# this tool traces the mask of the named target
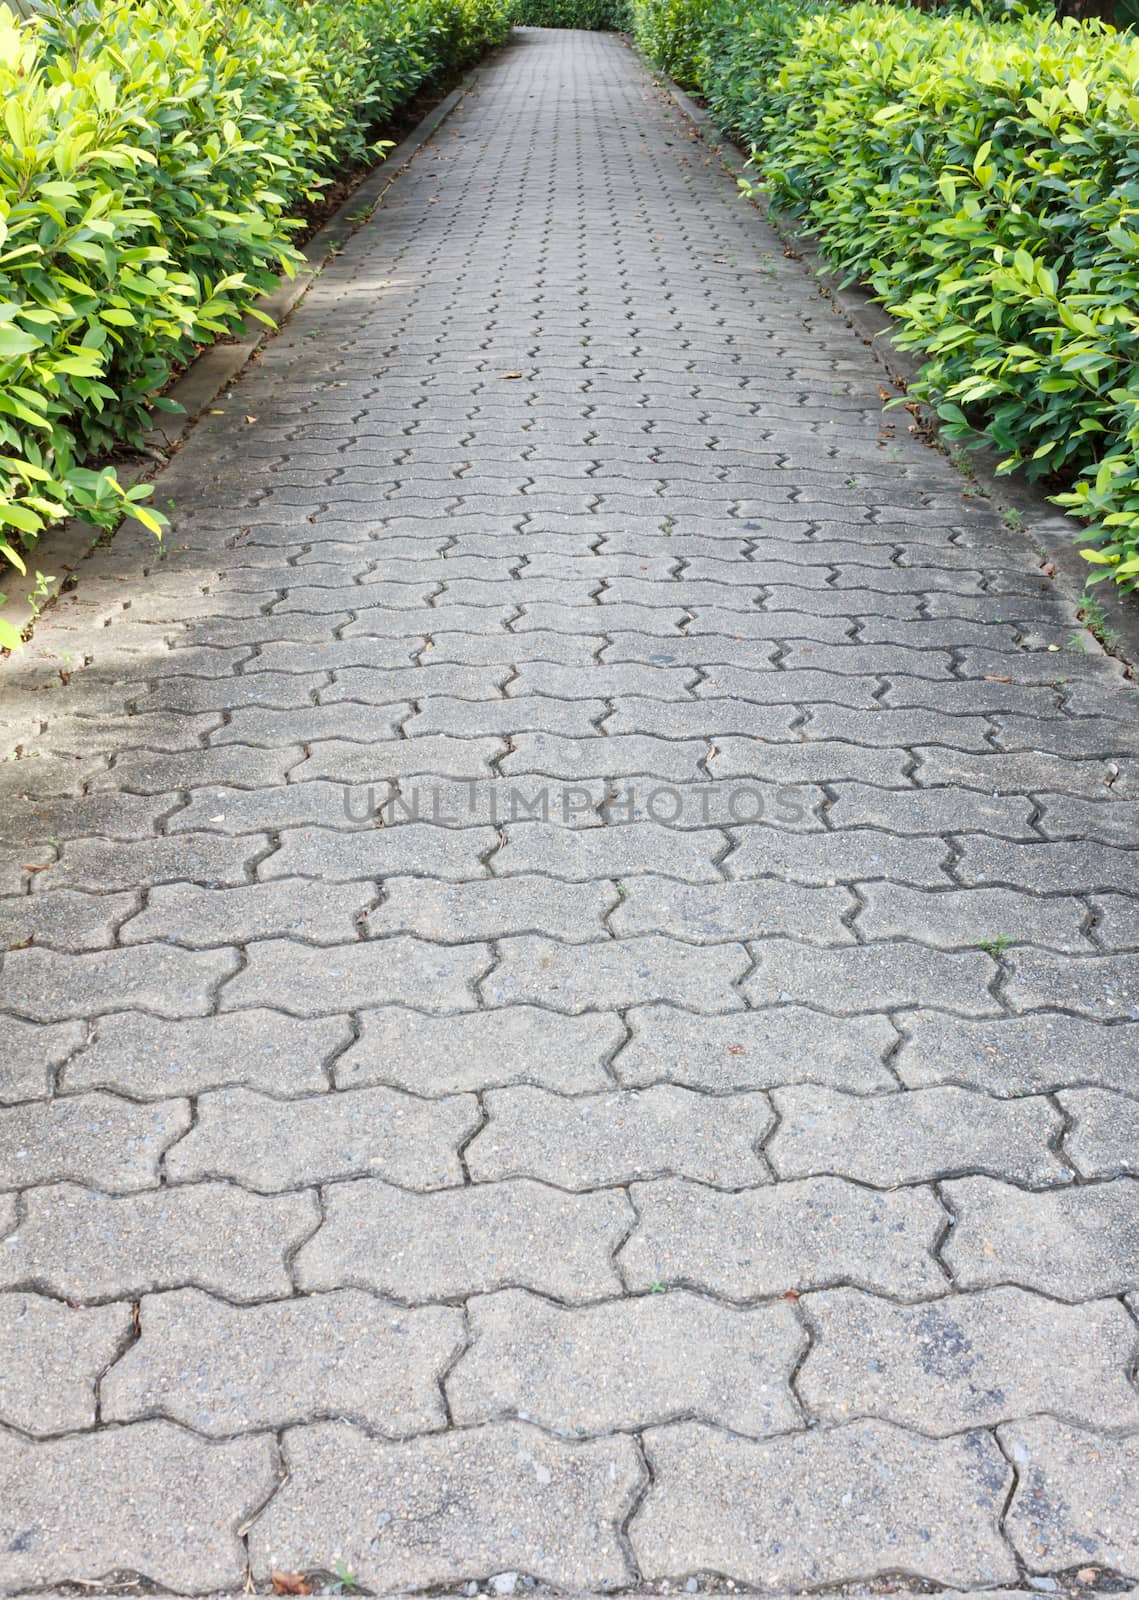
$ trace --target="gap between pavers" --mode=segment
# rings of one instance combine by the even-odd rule
[[[1079,523],[1065,516],[1025,479],[997,475],[996,468],[1002,456],[995,449],[984,447],[969,451],[972,477],[998,511],[1019,511],[1025,523],[1018,531],[1039,558],[1039,564],[1050,563],[1066,597],[1078,611],[1092,571],[1077,550]],[[821,296],[832,303],[861,337],[894,386],[904,391],[916,380],[923,362],[895,342],[896,320],[861,286],[847,284],[831,269],[820,252],[815,234],[800,232],[761,195],[753,200],[762,217],[788,246],[808,274],[817,281]],[[648,72],[730,174],[737,179],[745,175],[749,160],[744,150],[719,128],[709,113],[671,79],[651,66],[626,38]],[[1107,581],[1095,586],[1094,594],[1117,637],[1117,650],[1108,653],[1085,624],[1096,654],[1113,654],[1134,670],[1139,664],[1139,605]],[[940,436],[942,421],[931,405],[919,404],[923,422]]]
[[[186,438],[208,406],[235,379],[264,344],[278,332],[335,254],[352,235],[372,222],[385,193],[475,85],[486,68],[499,55],[495,49],[467,73],[455,88],[414,127],[386,158],[376,163],[302,250],[303,261],[293,276],[278,274],[277,287],[254,302],[253,311],[271,319],[271,326],[252,314],[246,316],[241,335],[217,342],[202,351],[163,395],[183,407],[180,415],[151,409],[149,428],[141,440],[146,459],[125,464],[116,475],[125,488],[146,480],[167,464],[167,451]],[[50,530],[28,555],[32,568],[55,570],[35,606],[23,594],[0,605],[0,617],[22,635],[28,632],[69,581],[80,576],[81,563],[107,535],[105,531],[74,517]],[[120,535],[130,519],[124,519],[110,534],[112,541]],[[157,560],[162,547],[154,540]]]

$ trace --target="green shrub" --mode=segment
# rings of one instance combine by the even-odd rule
[[[519,26],[597,30],[625,30],[632,24],[627,0],[513,0],[512,21]]]
[[[718,121],[751,144],[761,183],[776,204],[817,234],[825,254],[851,280],[865,281],[899,319],[899,342],[927,354],[918,392],[936,403],[951,436],[991,442],[1002,452],[1002,471],[1020,469],[1045,480],[1059,502],[1092,523],[1084,555],[1125,587],[1139,582],[1139,41],[1100,26],[1019,13],[1002,21],[958,13],[925,14],[897,6],[812,0],[793,13],[767,0],[703,6],[695,48],[688,19],[679,30],[681,56],[697,63],[697,82]],[[684,0],[637,0],[638,37],[654,61],[668,69],[668,48],[658,39],[659,17]]]
[[[464,65],[508,32],[506,0],[315,0],[306,6],[262,0],[107,0],[102,4],[61,8],[22,24],[0,3],[0,107],[7,136],[0,143],[0,552],[22,572],[28,550],[45,524],[73,513],[107,526],[126,510],[158,531],[158,519],[142,505],[146,487],[122,491],[110,466],[87,465],[142,431],[152,395],[197,347],[232,329],[279,273],[297,260],[289,214],[301,199],[313,199],[334,169],[368,154],[367,131],[437,75]]]

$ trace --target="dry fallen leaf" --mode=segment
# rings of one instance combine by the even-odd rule
[[[246,415],[244,421],[245,419],[246,424],[254,424],[258,420],[256,416]]]
[[[1054,563],[1048,562],[1043,565],[1041,569],[1046,576],[1050,578],[1054,578],[1055,572],[1055,568]]]
[[[508,380],[521,379],[524,374],[520,371],[510,371],[499,374],[500,380]]]
[[[306,1595],[311,1592],[307,1583],[302,1575],[272,1568],[270,1575],[275,1595]]]
[[[797,1302],[801,1299],[800,1291],[794,1289],[790,1289],[782,1294],[782,1299],[786,1301]]]
[[[48,869],[53,863],[49,862],[38,864],[22,863],[22,870],[33,873],[41,872]]]
[[[989,682],[1009,684],[1013,681],[1010,676],[989,675],[985,675],[984,681]]]

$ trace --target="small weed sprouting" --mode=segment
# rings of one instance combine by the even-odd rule
[[[983,938],[978,941],[978,948],[995,958],[999,959],[1004,952],[1016,943],[1013,936],[1003,933]]]
[[[1005,510],[1002,515],[1002,520],[1006,528],[1013,532],[1019,533],[1024,531],[1026,525],[1023,514],[1018,508],[1010,507]]]

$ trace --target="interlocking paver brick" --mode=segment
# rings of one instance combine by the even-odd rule
[[[81,1309],[37,1294],[0,1293],[0,1421],[35,1437],[92,1428],[97,1420],[96,1380],[130,1341],[132,1330],[131,1306],[125,1304]]]
[[[542,872],[571,881],[616,878],[655,871],[692,882],[713,882],[720,876],[716,863],[726,850],[725,834],[713,828],[680,831],[658,821],[615,822],[606,828],[570,830],[552,823],[522,821],[508,826],[506,841],[489,862],[496,876]]]
[[[948,845],[939,838],[911,838],[875,829],[854,829],[804,835],[761,823],[732,831],[733,849],[724,862],[725,873],[733,879],[780,877],[802,884],[824,886],[863,879],[892,878],[927,887],[948,886],[951,881],[946,868],[949,857]]]
[[[0,1468],[0,1582],[17,1592],[79,1581],[91,1590],[105,1586],[109,1573],[135,1572],[164,1587],[192,1592],[237,1591],[243,1579],[247,1553],[237,1530],[271,1494],[277,1483],[276,1451],[269,1437],[209,1443],[165,1421],[154,1420],[123,1428],[36,1443],[8,1438]]]
[[[452,1413],[458,1423],[469,1424],[522,1415],[564,1436],[595,1435],[692,1417],[756,1436],[785,1432],[802,1424],[788,1381],[806,1340],[789,1304],[776,1304],[742,1310],[723,1306],[682,1290],[573,1309],[563,1308],[521,1290],[507,1290],[469,1302],[473,1341],[445,1383]]]
[[[157,886],[148,892],[146,909],[125,921],[118,934],[122,943],[133,944],[159,939],[194,948],[273,937],[287,937],[315,944],[337,944],[354,938],[357,919],[373,904],[377,893],[373,883],[338,885],[299,879],[282,880],[228,889],[212,889],[182,883]]]
[[[1062,1124],[1051,1102],[1045,1096],[995,1101],[984,1093],[948,1086],[884,1095],[856,1096],[813,1084],[777,1088],[772,1095],[780,1122],[765,1151],[779,1179],[831,1173],[880,1187],[975,1171],[1034,1186],[1060,1182],[1073,1175],[1050,1147]]]
[[[239,959],[235,951],[188,952],[159,944],[73,955],[33,948],[11,951],[2,958],[3,1005],[11,1011],[29,1019],[50,1022],[137,1007],[170,1018],[203,1015],[211,1009],[213,995],[219,984],[238,969]]]
[[[885,1017],[874,1016],[837,1019],[792,1005],[716,1018],[701,1016],[663,1004],[633,1007],[627,1018],[633,1035],[617,1055],[612,1068],[621,1083],[634,1086],[670,1081],[709,1091],[764,1088],[796,1081],[816,1081],[862,1093],[895,1086],[895,1080],[882,1061],[897,1039],[895,1031]]]
[[[1018,839],[1037,839],[1031,824],[1036,807],[1030,798],[1022,796],[989,796],[953,789],[893,790],[858,784],[835,785],[835,797],[828,816],[834,828],[870,827],[902,834],[942,834],[968,831],[983,832]]]
[[[237,1301],[252,1301],[291,1292],[284,1256],[312,1232],[319,1218],[313,1193],[265,1197],[251,1194],[224,1183],[211,1182],[112,1197],[66,1182],[31,1190],[24,1196],[25,1217],[16,1231],[0,1241],[0,1285],[7,1287],[36,1286],[75,1302],[131,1297],[145,1292],[192,1283]]]
[[[992,957],[980,952],[954,953],[932,950],[920,945],[887,941],[822,949],[785,938],[771,938],[754,943],[755,966],[743,985],[751,1004],[799,1003],[839,1013],[854,1013],[937,1004],[970,1016],[995,1015],[999,1009],[988,988],[997,971]]]
[[[1139,853],[1085,841],[1028,843],[1009,842],[987,835],[965,834],[959,840],[961,855],[956,865],[957,876],[967,885],[999,884],[1043,894],[1080,893],[1100,889],[1139,893]]]
[[[1063,1145],[1065,1156],[1082,1176],[1088,1178],[1106,1178],[1124,1174],[1139,1177],[1139,1100],[1095,1088],[1065,1090],[1055,1097],[1066,1115],[1074,1121],[1074,1126],[1065,1134]]]
[[[1014,1010],[1027,1011],[1042,1007],[1066,1009],[1102,1020],[1139,1019],[1139,954],[1095,955],[1076,960],[1041,950],[1023,949],[1008,953],[1009,976],[1005,988],[1006,997]]]
[[[402,935],[380,940],[314,948],[286,939],[261,940],[248,947],[245,966],[221,992],[222,1010],[264,1006],[276,1007],[298,1017],[373,1008],[392,1003],[412,1004],[434,1011],[459,1011],[474,1008],[473,983],[492,966],[489,946],[476,944],[446,947]]]
[[[701,777],[701,763],[708,754],[711,743],[705,739],[668,739],[639,734],[618,734],[601,738],[572,739],[545,733],[523,733],[512,739],[512,748],[501,764],[501,770],[508,775],[536,773],[555,778],[579,781],[593,777],[614,778],[645,774],[675,782],[690,781]]]
[[[171,1182],[190,1182],[219,1176],[266,1194],[339,1178],[373,1174],[412,1189],[430,1189],[463,1181],[457,1148],[481,1124],[477,1102],[472,1095],[426,1100],[388,1088],[374,1087],[281,1102],[245,1088],[220,1089],[199,1096],[195,1126],[166,1156],[166,1172]]]
[[[589,1301],[622,1289],[611,1258],[634,1219],[628,1200],[617,1190],[571,1195],[528,1178],[417,1194],[371,1179],[331,1186],[325,1193],[323,1226],[299,1252],[295,1266],[298,1285],[303,1291],[358,1286],[407,1301],[455,1298],[512,1286],[528,1287],[563,1302]]]
[[[905,784],[910,758],[906,750],[870,749],[838,740],[794,743],[772,743],[729,736],[717,739],[706,766],[715,778],[754,777],[780,783],[831,782],[847,779],[858,779],[887,786]]]
[[[405,1591],[453,1584],[471,1576],[521,1572],[585,1591],[604,1591],[627,1584],[633,1574],[619,1533],[645,1477],[636,1446],[626,1437],[570,1443],[518,1422],[393,1443],[371,1438],[342,1422],[288,1430],[283,1443],[289,1477],[249,1533],[254,1576],[267,1581],[272,1570],[300,1571],[326,1566],[331,1551],[371,1589]]]
[[[434,940],[459,942],[535,932],[572,942],[605,937],[604,917],[619,902],[616,890],[604,882],[571,883],[539,875],[450,884],[415,878],[389,878],[384,883],[384,902],[365,919],[368,935],[409,932]]]
[[[122,1422],[159,1414],[209,1436],[223,1436],[332,1417],[353,1419],[378,1432],[397,1435],[438,1429],[447,1422],[437,1380],[464,1343],[462,1315],[451,1307],[397,1308],[352,1289],[253,1306],[235,1307],[193,1288],[143,1297],[139,1317],[140,1337],[105,1376],[101,1388],[103,1417]]]
[[[295,876],[343,882],[407,873],[460,880],[484,875],[483,858],[499,844],[498,835],[489,827],[445,828],[425,822],[398,822],[392,826],[362,828],[347,833],[335,828],[295,828],[283,833],[279,848],[258,865],[261,880]]]
[[[364,1013],[359,1038],[336,1061],[335,1078],[338,1088],[383,1082],[415,1092],[440,1094],[517,1083],[531,1083],[572,1095],[610,1086],[606,1064],[625,1037],[625,1027],[617,1016],[593,1014],[566,1017],[538,1007],[514,1005],[498,1011],[478,1011],[459,1016],[435,1017],[396,1006]]]
[[[646,1290],[658,1283],[699,1288],[729,1300],[742,1301],[853,1282],[880,1293],[911,1300],[943,1294],[947,1284],[931,1252],[947,1217],[931,1190],[919,1188],[877,1192],[836,1177],[820,1177],[729,1193],[675,1178],[634,1185],[631,1192],[639,1223],[617,1258],[631,1290]]]
[[[115,1095],[98,1091],[46,1101],[34,1101],[0,1110],[0,1187],[13,1189],[65,1180],[89,1184],[107,1192],[120,1193],[155,1187],[159,1180],[159,1163],[164,1151],[191,1126],[190,1106],[186,1100],[172,1100],[148,1106],[134,1104]]]
[[[108,948],[114,941],[116,930],[137,906],[134,894],[92,894],[66,889],[44,891],[0,899],[0,950],[13,949],[32,944],[72,953]]]
[[[698,943],[713,943],[783,933],[825,944],[853,942],[853,935],[842,919],[851,912],[856,903],[850,891],[835,887],[804,887],[775,880],[688,885],[667,877],[637,876],[622,885],[624,892],[609,920],[617,935],[649,933],[659,931]]]
[[[1016,1582],[1017,1567],[1001,1536],[998,1522],[1012,1473],[992,1437],[977,1433],[938,1442],[873,1421],[762,1442],[743,1440],[690,1421],[646,1433],[645,1446],[653,1477],[649,1492],[631,1522],[630,1538],[642,1571],[649,1579],[682,1578],[687,1572],[716,1572],[771,1592],[796,1592],[857,1577],[861,1582],[901,1571],[957,1589]]]
[[[1103,1437],[1049,1416],[1009,1423],[998,1431],[1001,1442],[1017,1469],[1017,1480],[1005,1522],[1012,1545],[1030,1572],[1049,1573],[1095,1564],[1134,1577],[1139,1569],[1139,1439]]]
[[[696,947],[661,936],[651,935],[636,938],[569,945],[536,936],[513,937],[498,943],[498,963],[481,984],[484,1000],[493,1007],[521,1002],[546,1005],[554,1010],[572,1013],[600,1009],[614,1009],[661,1000],[709,1013],[742,1009],[743,1000],[735,985],[750,964],[742,944]]]
[[[419,709],[406,720],[404,731],[409,738],[433,734],[462,735],[513,734],[534,730],[572,736],[589,736],[597,732],[597,725],[607,708],[604,700],[561,700],[545,695],[518,696],[474,702],[446,697],[426,697],[418,702]]]
[[[1005,889],[938,890],[931,892],[883,880],[858,886],[863,903],[854,925],[867,940],[903,938],[942,948],[973,948],[1025,942],[1044,945],[1061,951],[1088,953],[1094,948],[1084,928],[1088,918],[1087,908],[1077,897],[1047,898]]]
[[[1060,1013],[1045,1013],[983,1021],[969,1021],[933,1011],[917,1011],[902,1019],[905,1036],[893,1064],[908,1087],[954,1082],[996,1095],[1012,1095],[1048,1091],[1068,1083],[1090,1084],[1133,1092],[1139,1079],[1135,1066],[1139,1044],[1139,1023],[1123,1023],[1106,1028],[1089,1020]]]
[[[977,1176],[945,1183],[942,1190],[957,1220],[941,1251],[958,1285],[964,1288],[1011,1282],[1070,1302],[1124,1292],[1139,1283],[1139,1182],[1128,1178],[1053,1191],[1029,1192],[987,1177]]]
[[[1113,1429],[1139,1422],[1139,1399],[1126,1374],[1137,1331],[1118,1300],[1101,1300],[1075,1306],[1006,1286],[906,1307],[847,1287],[805,1296],[801,1305],[814,1334],[796,1389],[812,1415],[829,1424],[869,1415],[927,1433],[946,1435],[1053,1410],[1089,1427]]]
[[[273,788],[242,788],[213,786],[192,791],[186,806],[167,820],[167,830],[171,835],[189,830],[233,834],[243,834],[290,829],[310,824],[326,828],[358,828],[363,824],[355,808],[362,803],[355,791],[344,785],[320,780],[298,782]],[[390,800],[390,791],[370,788],[364,796],[372,810]]]
[[[370,809],[374,811],[387,797],[387,785],[406,776],[430,774],[461,779],[482,779],[492,774],[491,762],[505,753],[508,747],[504,738],[459,738],[448,736],[423,736],[368,745],[335,739],[317,743],[293,774],[299,782],[325,777],[342,784],[372,785],[375,790]]]
[[[168,1022],[136,1011],[102,1016],[92,1026],[90,1040],[68,1060],[61,1075],[67,1091],[104,1087],[140,1100],[195,1094],[202,1090],[239,1083],[284,1097],[328,1088],[327,1064],[353,1037],[347,1019],[297,1019],[273,1010],[250,1009],[223,1016]]]
[[[521,1086],[492,1090],[483,1097],[489,1119],[465,1151],[468,1169],[475,1182],[514,1176],[531,1176],[573,1191],[674,1174],[721,1187],[734,1188],[767,1181],[768,1171],[756,1151],[774,1121],[766,1095],[747,1093],[711,1098],[672,1084],[636,1090],[614,1090],[602,1095],[571,1098],[539,1088]]]
[[[269,840],[253,833],[234,840],[214,835],[186,833],[175,837],[125,843],[95,839],[64,844],[58,863],[49,870],[52,887],[68,887],[89,890],[126,890],[153,883],[184,881],[212,887],[238,884],[249,881],[253,864],[269,850]]]

